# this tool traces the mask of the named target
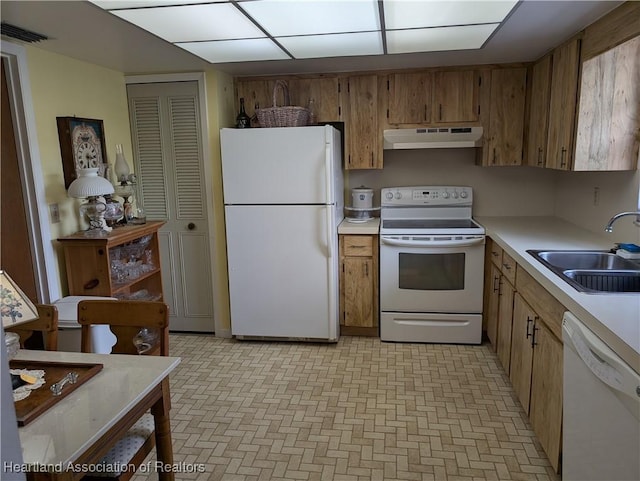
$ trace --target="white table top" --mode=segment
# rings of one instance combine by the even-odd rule
[[[80,363],[99,363],[104,365],[102,370],[48,410],[25,426],[18,429],[23,451],[23,463],[39,465],[62,463],[63,466],[73,462],[159,383],[181,362],[179,357],[116,355],[20,350],[15,360],[25,360]]]
[[[480,217],[475,219],[485,227],[487,235],[491,237],[533,277],[635,370],[640,373],[640,294],[590,294],[579,292],[525,251],[547,249],[552,250],[591,249],[608,250],[614,246],[614,241],[604,233],[600,236],[556,217]]]

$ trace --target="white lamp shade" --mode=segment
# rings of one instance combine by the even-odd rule
[[[85,198],[95,196],[100,196],[114,193],[114,187],[108,180],[98,175],[98,168],[88,168],[78,170],[78,178],[73,181],[69,187],[68,192],[68,196],[76,198]]]

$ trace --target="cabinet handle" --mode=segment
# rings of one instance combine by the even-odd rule
[[[192,222],[188,224],[187,227],[188,230],[192,230],[191,231],[196,229],[196,224]]]
[[[527,317],[526,335],[526,338],[528,338],[532,336],[532,334],[529,329],[530,325],[533,321],[528,315]]]
[[[542,156],[543,149],[540,146],[538,149],[538,158],[537,165],[539,166],[543,165]]]
[[[494,293],[499,292],[499,276],[494,276],[493,289],[493,291]]]
[[[537,345],[535,338],[536,338],[536,333],[540,328],[535,325],[535,322],[534,325],[532,332],[531,339],[531,344],[532,348]],[[536,318],[537,320],[537,315]]]
[[[512,267],[511,265],[503,263],[503,266],[505,269],[510,271]]]
[[[423,119],[425,122],[429,120],[427,117],[427,106],[425,103],[424,108],[424,117]]]
[[[494,147],[493,152],[493,158],[492,163],[495,164],[496,162],[496,150]]]
[[[364,264],[365,270],[365,276],[368,277],[369,275],[368,268],[368,264]]]
[[[439,104],[439,119],[441,122],[442,118],[442,104]]]
[[[99,285],[99,279],[95,278],[91,280],[84,284],[83,288],[86,290],[90,290],[93,289]]]
[[[561,161],[560,165],[561,167],[565,167],[566,165],[566,158],[565,160],[567,149],[563,147],[561,150]]]

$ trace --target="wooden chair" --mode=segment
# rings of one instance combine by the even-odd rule
[[[111,354],[139,354],[133,340],[142,328],[155,329],[159,334],[158,343],[146,354],[167,356],[169,352],[169,335],[168,306],[161,302],[105,300],[85,300],[78,303],[78,321],[81,326],[81,352],[91,352],[91,325],[108,325],[117,340],[112,349]],[[146,413],[131,427],[126,435],[118,441],[102,459],[102,463],[113,466],[139,466],[155,446],[154,419],[150,413]],[[109,480],[128,481],[135,473],[135,469],[127,469],[121,472],[111,473],[96,473],[83,477],[83,481],[102,481]]]
[[[5,327],[6,331],[17,333],[20,337],[20,344],[21,348],[42,348],[49,351],[56,351],[58,343],[58,313],[57,309],[54,305],[42,304],[36,305],[39,318],[13,327]],[[35,333],[40,333],[41,339],[37,336],[33,337]]]

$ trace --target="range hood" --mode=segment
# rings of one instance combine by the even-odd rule
[[[425,128],[411,129],[392,129],[384,130],[384,150],[403,149],[455,148],[467,148],[480,147],[482,143],[483,127],[476,127]]]

